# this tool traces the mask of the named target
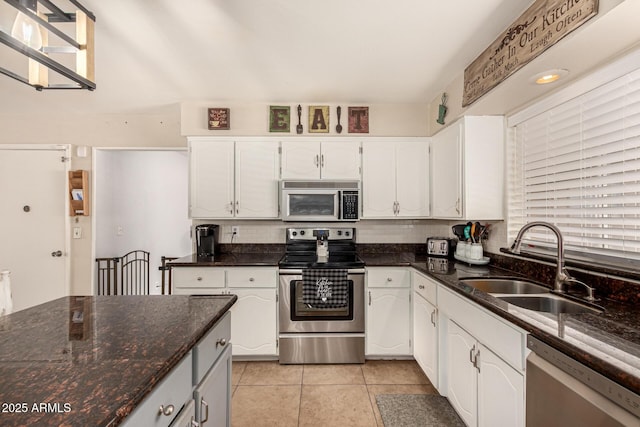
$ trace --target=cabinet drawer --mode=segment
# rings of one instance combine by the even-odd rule
[[[526,338],[525,331],[518,329],[506,321],[496,317],[475,304],[468,301],[441,286],[438,292],[438,309],[455,322],[470,333],[479,341],[512,366],[520,371],[524,370]]]
[[[225,286],[225,270],[217,267],[191,267],[175,268],[172,269],[173,277],[173,287],[196,288],[213,288],[211,287],[222,288]]]
[[[275,288],[277,283],[277,270],[271,267],[257,268],[250,267],[246,268],[238,267],[240,268],[231,268],[227,270],[227,287],[249,287],[254,288],[258,287],[265,288]]]
[[[141,403],[125,420],[123,425],[127,427],[142,426],[169,426],[186,402],[192,398],[192,357],[190,351],[183,360],[155,387],[153,392],[144,399]],[[169,411],[171,411],[171,415],[163,415],[158,411],[161,405]],[[171,404],[174,409],[169,409]]]
[[[421,274],[414,271],[413,274],[413,287],[416,292],[422,296],[428,301],[435,306],[437,306],[437,283],[434,282]]]
[[[411,282],[411,276],[409,268],[367,268],[367,287],[409,287]]]
[[[211,331],[194,347],[193,354],[193,385],[198,384],[226,347],[231,345],[230,339],[231,329],[231,313],[228,312],[221,318]]]

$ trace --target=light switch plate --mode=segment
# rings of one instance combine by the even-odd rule
[[[82,236],[82,228],[80,227],[74,227],[73,230],[73,238],[76,239],[80,239]]]

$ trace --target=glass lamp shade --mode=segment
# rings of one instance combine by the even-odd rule
[[[21,12],[19,12],[14,22],[11,33],[12,36],[31,48],[38,50],[42,48],[42,38],[38,24],[33,20]]]

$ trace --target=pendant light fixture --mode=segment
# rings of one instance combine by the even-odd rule
[[[10,34],[0,29],[0,42],[26,57],[28,62],[28,75],[24,76],[2,66],[2,56],[0,56],[0,73],[33,87],[39,91],[46,89],[95,89],[95,71],[94,34],[95,16],[76,0],[64,0],[75,8],[71,11],[65,11],[55,4],[60,0],[3,0],[18,11]],[[65,60],[61,62],[57,61],[58,55],[73,56],[75,60],[75,68],[70,68],[71,61]],[[50,70],[62,77],[62,81],[50,82]],[[69,24],[75,25],[75,37],[69,35]],[[60,24],[65,24],[64,32]]]
[[[38,24],[22,12],[19,10],[12,28],[11,35],[29,47],[39,51],[42,47],[42,36]],[[20,5],[35,13],[36,12],[37,4],[37,0],[19,0]]]

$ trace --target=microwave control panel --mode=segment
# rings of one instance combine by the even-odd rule
[[[359,218],[358,213],[359,209],[358,192],[356,191],[342,191],[342,215],[341,219],[346,220],[356,220]]]

